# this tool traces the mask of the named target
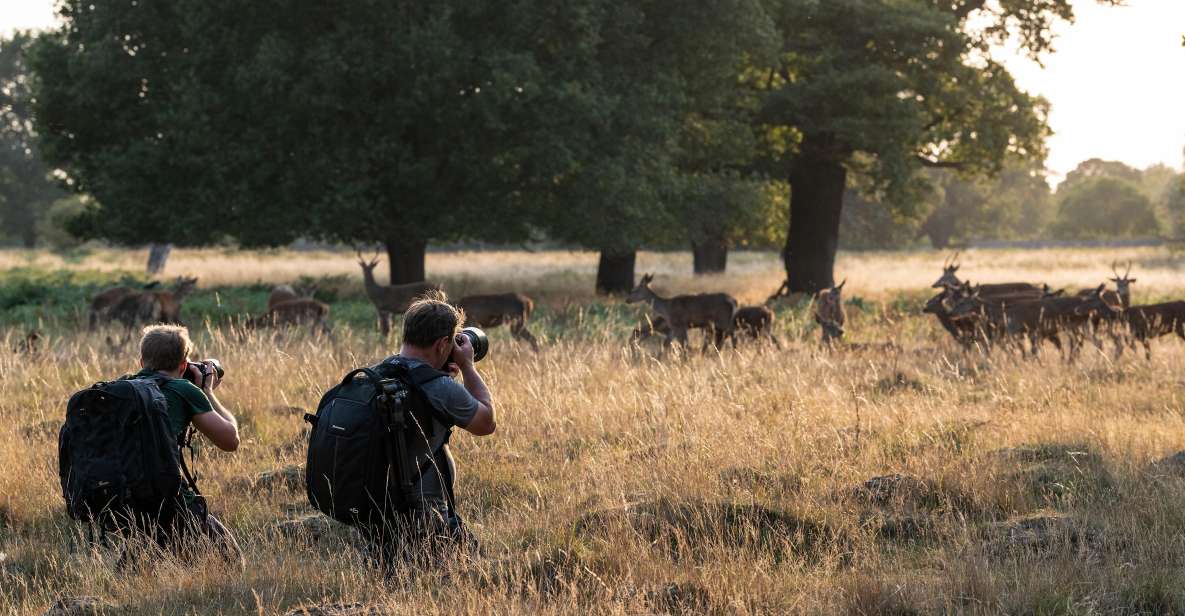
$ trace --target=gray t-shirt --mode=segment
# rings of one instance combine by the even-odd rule
[[[466,427],[473,419],[479,407],[479,402],[457,381],[446,376],[432,380],[421,387],[424,396],[450,423],[442,423],[440,418],[433,414],[431,435],[426,438],[409,438],[409,456],[414,456],[416,468],[423,471],[418,487],[418,493],[426,508],[442,509],[446,501],[439,472],[443,470],[455,478],[455,469],[451,455],[445,442],[450,429],[454,426]],[[387,363],[399,358],[410,368],[426,363],[419,360],[395,355],[383,361]]]

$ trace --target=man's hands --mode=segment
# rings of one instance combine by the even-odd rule
[[[474,349],[468,335],[457,335],[454,340],[454,344],[450,363],[455,363],[461,369],[468,367],[473,367]]]
[[[202,372],[196,365],[191,363],[187,367],[187,371],[191,378],[191,382],[200,383],[200,388],[207,394],[211,394],[218,386],[220,382],[217,371],[211,361],[200,362],[205,368],[206,372],[204,378]]]

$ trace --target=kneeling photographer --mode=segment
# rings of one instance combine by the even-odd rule
[[[473,543],[457,512],[454,493],[455,465],[447,444],[455,425],[478,437],[494,433],[496,426],[491,394],[474,365],[489,347],[483,333],[475,328],[461,328],[465,316],[437,290],[415,301],[404,314],[402,347],[398,353],[377,364],[351,372],[322,398],[316,416],[305,416],[314,427],[310,436],[306,481],[310,502],[323,512],[362,531],[378,551],[374,556],[388,564],[453,545]]]
[[[141,372],[112,381],[98,383],[73,395],[68,405],[66,422],[59,437],[59,471],[69,514],[102,532],[126,534],[136,531],[151,537],[160,547],[178,550],[197,533],[208,538],[226,559],[242,564],[241,551],[232,533],[207,510],[207,504],[185,462],[184,450],[192,437],[191,425],[220,449],[233,452],[239,445],[238,422],[213,394],[224,374],[218,361],[189,362],[192,344],[186,327],[159,325],[145,328],[140,342]],[[126,565],[129,554],[126,549],[120,563]]]

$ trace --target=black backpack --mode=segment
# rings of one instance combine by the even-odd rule
[[[199,493],[185,463],[181,448],[189,442],[185,436],[175,437],[169,428],[166,401],[160,387],[166,379],[163,375],[143,378],[125,377],[115,381],[97,383],[73,395],[68,402],[65,422],[59,433],[59,475],[68,514],[75,519],[93,524],[103,531],[170,526],[182,506],[180,495],[183,480]]]
[[[415,503],[415,484],[428,468],[417,468],[414,460],[409,459],[408,444],[414,439],[422,440],[433,435],[435,417],[447,427],[452,423],[423,397],[420,388],[425,383],[448,375],[425,364],[410,368],[398,358],[372,367],[354,370],[322,397],[315,415],[305,414],[305,420],[312,424],[306,464],[306,489],[310,503],[325,514],[343,523],[365,526],[380,525],[411,509]],[[445,481],[445,490],[451,505],[451,477]]]

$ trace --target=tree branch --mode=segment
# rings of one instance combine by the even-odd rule
[[[915,158],[924,166],[929,168],[950,169],[962,169],[966,167],[966,163],[954,161],[942,161],[934,160],[922,155],[915,155]]]

